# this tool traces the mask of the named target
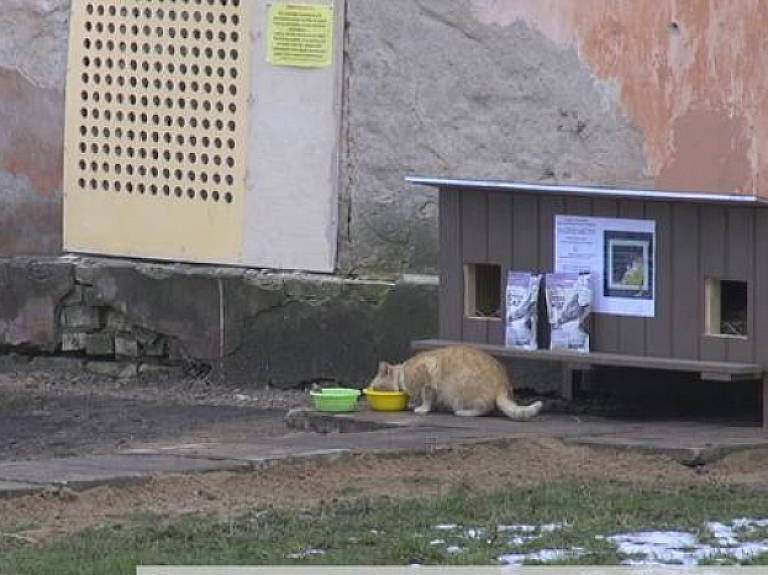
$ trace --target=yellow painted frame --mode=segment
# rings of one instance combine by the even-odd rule
[[[250,0],[74,0],[72,5],[69,60],[67,80],[64,179],[64,248],[69,251],[211,263],[242,263],[246,183],[247,110],[250,96],[251,6]]]

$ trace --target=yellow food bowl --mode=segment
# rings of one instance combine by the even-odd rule
[[[382,391],[365,388],[363,392],[371,409],[378,411],[400,411],[405,410],[408,406],[409,396],[406,392],[398,391]]]

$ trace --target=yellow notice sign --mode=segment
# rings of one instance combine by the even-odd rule
[[[268,20],[268,46],[267,61],[273,65],[308,67],[328,67],[331,63],[332,55],[334,19],[332,6],[289,4],[276,3],[270,6]]]

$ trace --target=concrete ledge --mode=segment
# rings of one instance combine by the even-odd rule
[[[608,448],[616,450],[627,450],[650,454],[666,456],[686,466],[697,466],[709,464],[737,452],[768,447],[768,437],[743,437],[717,438],[710,434],[697,440],[681,434],[673,438],[646,436],[638,434],[634,436],[593,436],[569,438],[563,438],[564,444],[579,445],[597,448]]]
[[[704,465],[741,450],[768,448],[768,438],[761,429],[685,422],[629,422],[596,418],[584,419],[560,415],[544,414],[528,422],[515,422],[502,417],[465,418],[444,414],[417,415],[410,412],[372,412],[362,407],[358,412],[339,414],[324,413],[311,410],[294,410],[285,418],[288,424],[306,430],[320,429],[322,433],[300,432],[249,443],[214,442],[172,445],[149,445],[102,456],[0,463],[0,497],[12,497],[41,491],[54,486],[80,490],[102,485],[121,486],[142,483],[157,475],[200,473],[219,471],[251,472],[308,461],[327,463],[358,455],[370,454],[382,457],[434,453],[464,445],[489,444],[514,447],[515,442],[545,437],[555,438],[571,445],[602,449],[627,450],[663,456],[689,466]]]
[[[285,418],[286,427],[299,431],[321,433],[356,433],[403,427],[417,427],[425,424],[424,418],[414,417],[412,413],[406,412],[391,414],[366,410],[346,413],[328,413],[309,408],[297,408],[289,411]]]
[[[578,420],[568,417],[559,417],[546,414],[528,422],[513,422],[501,417],[463,418],[441,414],[417,415],[410,412],[384,413],[361,409],[355,412],[336,414],[307,409],[297,409],[286,415],[286,424],[290,427],[306,431],[347,434],[399,429],[434,437],[436,444],[442,443],[442,435],[449,435],[456,444],[503,439],[515,440],[538,435],[557,438],[568,444],[599,448],[636,451],[640,453],[662,455],[687,466],[696,466],[711,463],[736,452],[768,447],[768,436],[759,428],[729,427],[681,422],[629,422],[593,418]]]
[[[0,480],[0,498],[7,498],[27,495],[41,490],[41,486],[27,483]]]
[[[324,448],[293,446],[275,446],[231,443],[223,444],[207,444],[135,448],[123,452],[130,455],[169,455],[207,460],[213,462],[237,462],[238,466],[236,470],[253,471],[266,469],[279,464],[284,464],[288,465],[304,461],[334,462],[342,459],[351,454],[350,450],[338,448]]]
[[[43,487],[51,485],[65,485],[74,489],[82,489],[102,485],[126,485],[144,481],[157,474],[182,474],[212,471],[239,470],[247,470],[251,468],[247,462],[184,458],[172,455],[154,455],[132,456],[111,455],[98,457],[21,461],[0,464],[0,481]]]

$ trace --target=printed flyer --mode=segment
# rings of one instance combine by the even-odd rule
[[[558,215],[555,219],[555,271],[561,273],[590,273],[593,279],[594,293],[593,312],[629,316],[655,317],[655,221]]]

